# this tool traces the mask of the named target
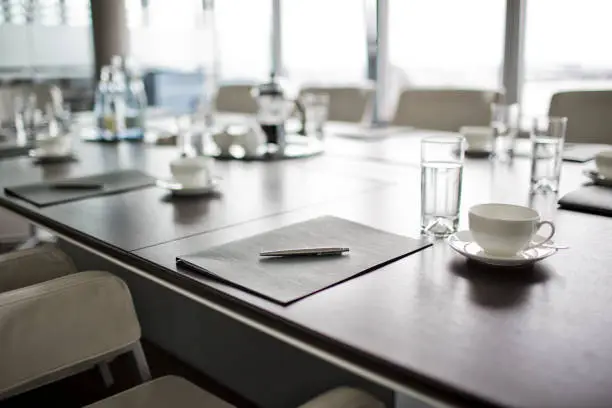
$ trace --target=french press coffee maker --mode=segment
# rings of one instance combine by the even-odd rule
[[[295,110],[299,114],[300,126],[296,133],[299,135],[305,135],[305,111],[303,106],[299,100],[293,99],[287,97],[287,92],[272,73],[269,81],[251,89],[251,93],[258,104],[257,121],[265,134],[268,145],[276,145],[281,152],[286,145],[286,123]]]

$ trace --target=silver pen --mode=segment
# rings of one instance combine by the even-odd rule
[[[308,248],[294,249],[278,250],[264,251],[260,253],[260,256],[265,257],[284,257],[307,256],[318,256],[341,255],[347,252],[349,252],[349,248],[345,247],[319,247],[315,248]]]

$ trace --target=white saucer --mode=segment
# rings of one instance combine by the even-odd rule
[[[584,169],[583,174],[592,180],[594,184],[612,187],[612,179],[604,177],[604,176],[600,174],[597,170],[593,169]]]
[[[173,195],[180,196],[193,196],[209,194],[217,191],[219,183],[219,178],[213,178],[210,184],[206,185],[196,185],[198,186],[183,185],[176,181],[172,179],[159,179],[155,182],[157,186],[171,191]]]
[[[549,247],[538,247],[525,250],[513,256],[504,257],[489,255],[477,244],[473,240],[471,232],[467,230],[458,232],[449,236],[448,241],[449,246],[457,252],[472,260],[495,266],[524,266],[529,265],[546,258],[556,253],[557,249]],[[535,241],[541,241],[546,238],[536,234]],[[552,240],[548,243],[552,244]]]
[[[65,152],[60,154],[56,153],[49,153],[45,152],[41,149],[37,148],[38,149],[33,149],[28,152],[29,156],[35,160],[41,162],[58,162],[69,161],[74,159],[74,155],[72,151]]]

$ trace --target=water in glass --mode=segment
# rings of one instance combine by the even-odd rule
[[[532,150],[531,181],[531,187],[532,191],[543,190],[556,192],[558,191],[561,169],[562,155],[567,124],[567,118],[563,117],[541,117],[533,119],[533,125],[531,134]]]
[[[518,104],[513,104],[507,105],[505,104],[495,103],[491,105],[492,111],[492,119],[491,126],[494,130],[495,134],[495,155],[498,160],[503,162],[511,160],[514,156],[515,140],[518,132],[519,124],[519,109]]]
[[[563,139],[557,138],[553,138],[537,137],[532,142],[532,150],[531,185],[533,190],[547,190],[555,192],[558,191],[561,170],[563,143]]]
[[[458,226],[460,199],[461,195],[462,173],[463,167],[462,163],[452,162],[433,162],[423,162],[421,165],[421,224],[422,232],[431,235],[438,237],[448,236],[456,231]]]

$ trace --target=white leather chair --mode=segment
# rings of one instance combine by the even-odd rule
[[[591,143],[612,144],[612,90],[595,90],[591,91],[568,91],[555,93],[552,97],[549,108],[549,116],[559,116],[568,118],[566,138],[567,142],[580,143]]]
[[[329,86],[307,85],[302,88],[300,94],[313,93],[318,94],[320,93],[329,95],[329,103],[328,120],[355,123],[359,123],[368,121],[372,105],[374,94],[374,88],[367,86]]]
[[[251,95],[251,91],[252,85],[242,84],[227,84],[219,87],[215,102],[215,107],[218,112],[225,112],[251,114],[255,114],[257,111],[257,106],[256,102]]]
[[[53,245],[48,244],[38,247],[10,252],[0,255],[0,293],[9,291],[40,283],[77,272],[75,265],[69,257],[62,251]]]
[[[127,286],[118,278],[105,272],[91,271],[69,274],[52,280],[0,293],[0,400],[89,369],[101,363],[107,363],[117,356],[127,352],[132,352],[143,380],[150,379],[149,371],[140,343],[140,329]],[[101,373],[106,383],[113,382],[109,371]]]
[[[3,250],[11,248],[12,249],[25,242],[31,237],[32,231],[31,225],[24,219],[7,210],[0,208],[0,246]]]
[[[212,408],[230,408],[234,406],[201,389],[182,378],[173,376],[167,376],[149,382],[88,406],[87,408],[185,408],[193,407]],[[300,406],[299,408],[384,408],[384,404],[370,395],[360,390],[347,387],[339,387],[321,395]]]
[[[457,132],[463,126],[489,126],[491,121],[491,104],[500,98],[500,94],[495,91],[485,90],[457,89],[412,88],[404,90],[400,95],[392,125],[399,126],[412,126],[416,128]]]
[[[165,376],[143,384],[95,403],[87,406],[87,408],[195,408],[232,408],[234,406],[207,392],[182,378],[174,376]]]
[[[299,408],[384,408],[384,404],[369,394],[358,389],[347,387],[340,387],[329,391],[319,396],[300,406]]]

